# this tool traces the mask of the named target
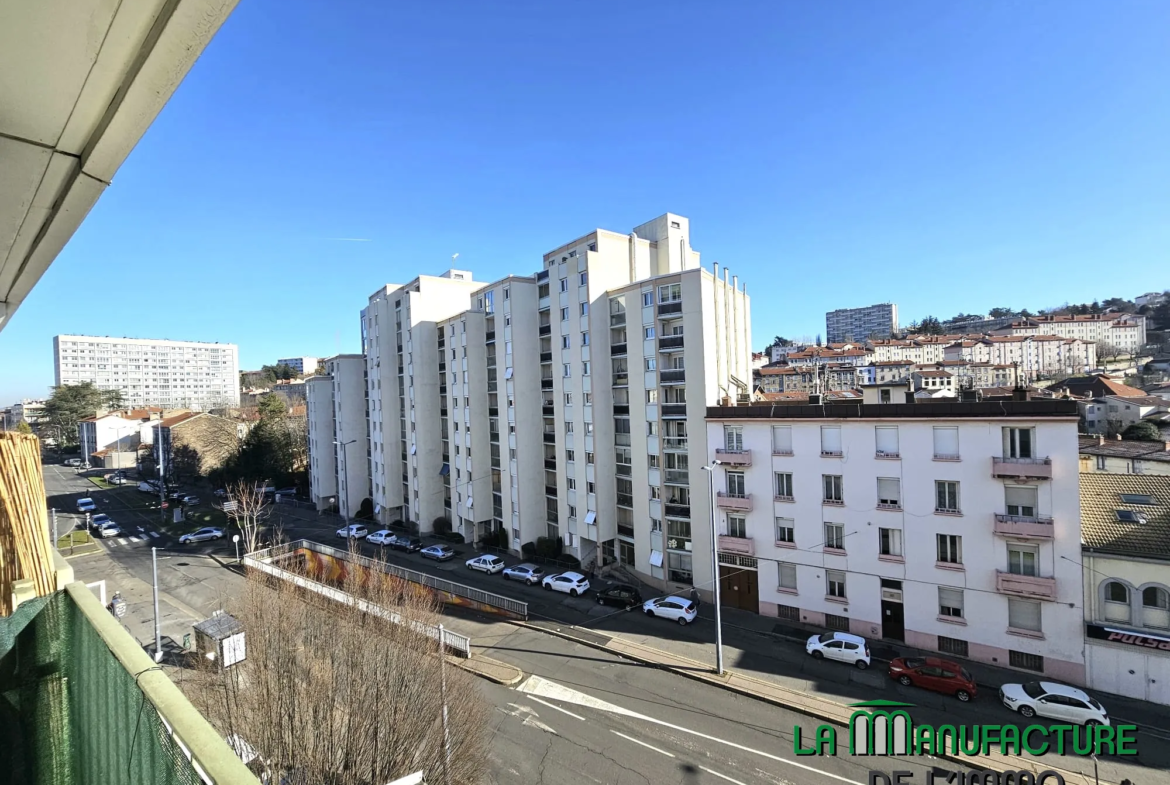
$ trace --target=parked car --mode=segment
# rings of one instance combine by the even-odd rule
[[[352,524],[337,530],[336,534],[338,538],[347,539],[361,539],[366,537],[369,533],[366,526],[358,524]]]
[[[64,466],[71,467],[79,467],[83,463],[82,459],[78,458],[69,458],[64,461]]]
[[[649,617],[660,617],[676,621],[683,626],[692,622],[697,616],[697,605],[690,599],[677,596],[667,596],[646,601],[643,605],[643,610]]]
[[[112,521],[106,523],[95,532],[96,536],[103,538],[109,538],[121,536],[122,531],[118,525]]]
[[[806,652],[817,659],[828,659],[853,664],[859,669],[867,669],[870,664],[870,650],[864,638],[844,632],[827,632],[820,635],[811,636],[806,643]]]
[[[92,516],[89,523],[90,528],[96,530],[107,523],[112,522],[108,515],[103,513],[99,513]]]
[[[577,596],[585,593],[590,587],[589,580],[582,574],[572,571],[546,576],[541,583],[542,587],[546,589],[568,593],[572,596]]]
[[[181,498],[182,503],[187,506],[195,506],[200,505],[201,501],[199,497],[194,495],[186,495]]]
[[[91,497],[85,497],[77,500],[77,511],[80,513],[91,512],[96,510],[96,505]]]
[[[454,549],[448,545],[435,545],[420,549],[420,554],[424,557],[434,559],[438,561],[446,561],[454,557],[455,553]]]
[[[948,660],[932,657],[919,658],[911,657],[897,657],[889,663],[888,676],[906,686],[916,686],[924,689],[954,696],[964,703],[977,696],[977,687],[972,676],[959,664]]]
[[[502,573],[505,580],[520,580],[529,585],[534,585],[540,582],[546,572],[540,567],[530,563],[523,563],[521,564],[505,568]]]
[[[610,605],[622,607],[629,609],[643,603],[643,598],[636,587],[625,584],[616,584],[596,593],[596,598],[599,605]]]
[[[291,488],[276,489],[275,494],[281,496],[285,498],[291,498],[295,497],[297,492],[296,488]]]
[[[385,529],[371,533],[365,538],[368,543],[376,544],[382,546],[388,545],[390,540],[394,537],[393,533]]]
[[[143,481],[138,483],[138,490],[145,493],[156,494],[159,492],[156,484],[148,481]]]
[[[228,495],[226,489],[222,488],[214,489],[214,495],[218,498],[224,498]]]
[[[466,567],[473,570],[477,570],[485,572],[489,574],[495,574],[503,571],[505,567],[504,559],[494,555],[481,555],[466,561]]]
[[[1037,716],[1067,721],[1083,725],[1111,725],[1110,720],[1104,707],[1097,701],[1082,690],[1069,686],[1050,682],[1035,681],[1021,684],[1005,684],[1000,687],[999,694],[1002,703],[1026,718]]]
[[[179,539],[180,544],[187,544],[212,540],[222,539],[225,535],[223,530],[217,527],[205,527],[181,536]]]
[[[391,549],[404,551],[408,553],[418,552],[423,549],[423,544],[420,538],[403,534],[396,534],[391,537],[387,543]]]

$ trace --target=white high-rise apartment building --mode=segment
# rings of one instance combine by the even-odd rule
[[[803,405],[711,408],[707,424],[710,458],[720,463],[716,470],[718,551],[724,603],[803,624],[907,643],[911,646],[1033,672],[1062,681],[1085,683],[1084,661],[1077,419],[1076,402],[1046,400],[903,405]]]
[[[319,510],[336,505],[339,513],[348,519],[357,514],[363,500],[370,496],[370,455],[367,418],[365,356],[358,354],[347,354],[325,359],[325,374],[312,377],[305,382],[310,454],[309,466],[311,495]]]
[[[278,359],[276,365],[284,365],[289,367],[298,374],[313,374],[316,370],[321,358],[307,356],[295,357]]]
[[[688,219],[668,213],[625,234],[600,229],[547,253],[539,273],[484,283],[459,270],[377,290],[362,314],[363,348],[367,363],[373,500],[381,521],[409,520],[428,532],[437,518],[447,518],[468,540],[503,528],[513,551],[541,537],[561,537],[568,552],[597,567],[614,559],[659,584],[711,586],[711,559],[691,554],[710,554],[708,482],[699,469],[706,456],[705,407],[749,392],[751,351],[749,298],[736,279],[700,268],[699,253],[690,248]]]
[[[848,341],[861,342],[872,337],[887,338],[896,334],[898,330],[897,305],[892,303],[883,303],[865,307],[840,309],[826,313],[826,343],[838,343]]]
[[[126,407],[135,408],[150,406],[204,410],[222,406],[238,406],[240,400],[238,346],[229,344],[71,335],[54,336],[55,383],[59,386],[91,381],[98,389],[121,391]]]
[[[1084,315],[1050,315],[1031,317],[1015,321],[1006,327],[992,331],[993,336],[1031,336],[1052,335],[1079,340],[1088,343],[1105,343],[1116,347],[1124,353],[1132,354],[1144,347],[1147,341],[1146,316],[1137,314],[1111,313]]]

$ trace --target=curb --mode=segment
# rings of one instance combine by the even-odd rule
[[[473,675],[499,685],[510,687],[520,682],[524,677],[524,673],[519,669],[492,659],[484,657],[463,658],[448,656],[448,661]],[[493,668],[503,669],[516,673],[512,676],[506,677],[494,675],[487,670],[475,667],[476,661],[488,664]]]
[[[670,656],[686,662],[693,662],[706,672],[694,672],[651,660],[626,651],[619,651],[604,645],[576,637],[559,629],[549,629],[515,620],[507,620],[511,624],[551,635],[623,658],[704,683],[747,697],[837,725],[843,726],[840,717],[826,709],[830,706],[846,712],[850,707],[821,699],[815,701],[825,705],[825,710],[813,705],[793,704],[737,686],[730,681],[731,672],[726,670],[727,681],[709,671],[709,666],[694,661],[684,657]],[[1006,763],[1015,763],[1011,768],[1031,770],[1035,773],[1046,770],[1058,771],[1067,782],[1089,785],[1095,781],[1084,774],[1046,765],[1037,760],[1016,757],[998,756]],[[936,752],[934,757],[956,763],[965,768],[993,769],[990,765],[976,760],[994,760],[984,756],[966,757]],[[735,672],[738,678],[764,684],[768,683]],[[625,642],[626,645],[653,650],[635,642]],[[771,688],[792,692],[786,688],[768,684]]]

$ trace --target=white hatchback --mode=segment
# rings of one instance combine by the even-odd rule
[[[866,640],[859,636],[841,632],[827,632],[820,635],[815,635],[809,638],[806,643],[806,652],[817,659],[828,659],[852,664],[863,670],[870,666],[870,651]]]
[[[352,524],[336,531],[338,538],[349,539],[362,539],[368,536],[368,528],[362,525]]]
[[[693,600],[677,596],[668,596],[649,600],[643,603],[643,609],[647,616],[664,618],[676,621],[682,626],[694,621],[697,616],[697,605]]]
[[[366,537],[366,541],[373,544],[382,545],[388,545],[390,540],[394,535],[390,530],[380,530],[370,534]]]
[[[504,570],[505,566],[503,559],[494,555],[481,555],[466,561],[466,567],[473,570],[477,570],[485,572],[489,574],[495,574]]]
[[[999,694],[1003,704],[1026,718],[1037,716],[1067,721],[1082,725],[1110,725],[1110,720],[1104,707],[1082,690],[1069,686],[1045,681],[1034,681],[1021,684],[1005,684],[1000,687]]]
[[[584,575],[574,572],[567,572],[553,575],[545,577],[542,582],[543,588],[567,593],[574,597],[583,594],[591,587],[589,581]]]

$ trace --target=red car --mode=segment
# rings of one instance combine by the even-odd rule
[[[913,685],[924,689],[956,696],[961,702],[968,702],[977,696],[977,686],[972,676],[959,664],[943,659],[931,657],[922,658],[910,657],[900,657],[892,660],[889,665],[888,673],[891,678],[907,686]]]

